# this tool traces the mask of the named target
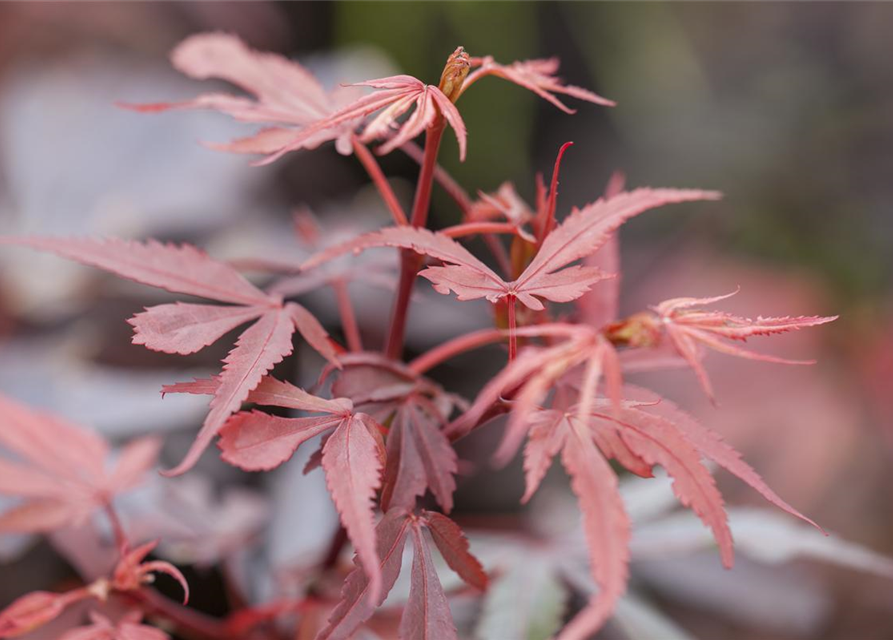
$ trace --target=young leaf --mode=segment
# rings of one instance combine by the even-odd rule
[[[828,317],[786,317],[749,319],[722,312],[712,312],[692,308],[713,304],[737,294],[737,290],[729,294],[707,298],[678,298],[665,301],[654,307],[660,327],[664,329],[671,343],[681,357],[685,359],[695,372],[702,387],[710,399],[714,401],[714,393],[708,376],[701,363],[702,356],[698,348],[703,346],[730,355],[743,358],[783,364],[813,364],[815,361],[795,361],[753,352],[723,341],[722,339],[746,341],[747,337],[777,334],[823,324],[836,320],[838,316]]]
[[[434,283],[434,289],[441,293],[455,292],[460,300],[485,298],[493,303],[512,295],[529,308],[538,311],[544,308],[538,297],[557,302],[569,302],[583,295],[591,285],[608,276],[597,269],[577,265],[568,267],[571,263],[596,251],[624,221],[649,209],[665,204],[697,200],[713,200],[719,198],[718,192],[666,189],[639,189],[632,192],[620,194],[609,200],[603,199],[574,212],[546,238],[533,260],[514,282],[506,282],[458,243],[442,234],[408,227],[392,227],[368,234],[318,253],[301,265],[302,270],[309,269],[347,252],[356,252],[375,247],[387,246],[406,248],[442,261],[447,265],[430,267],[419,273]]]
[[[309,125],[296,134],[291,142],[258,164],[269,164],[288,152],[305,146],[308,139],[335,130],[349,122],[357,122],[369,114],[380,111],[366,126],[359,139],[364,142],[370,142],[387,135],[391,137],[377,149],[379,153],[387,153],[418,136],[441,114],[455,132],[460,152],[460,160],[464,161],[466,149],[466,130],[460,114],[453,103],[438,87],[427,85],[414,77],[406,75],[398,75],[354,84],[377,89],[376,93],[361,97],[328,116]],[[414,112],[402,122],[397,120],[415,106]]]
[[[614,102],[585,89],[571,85],[565,85],[556,75],[560,64],[558,58],[540,59],[517,61],[507,65],[498,64],[490,55],[482,58],[472,58],[471,65],[477,67],[467,78],[463,87],[463,92],[481,77],[492,75],[512,82],[534,93],[568,114],[572,114],[576,111],[566,106],[553,94],[557,93],[604,106],[616,106]]]

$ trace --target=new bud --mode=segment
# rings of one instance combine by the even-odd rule
[[[461,45],[449,57],[442,73],[439,85],[439,89],[454,103],[458,98],[463,84],[470,71],[470,58]]]

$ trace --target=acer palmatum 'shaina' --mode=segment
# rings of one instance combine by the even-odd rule
[[[161,638],[155,620],[190,637],[226,638],[235,633],[266,639],[267,622],[298,625],[301,637],[349,638],[368,623],[387,630],[389,617],[378,611],[403,570],[403,551],[410,540],[409,591],[392,634],[402,639],[459,637],[450,609],[451,592],[442,588],[431,547],[463,581],[462,593],[478,598],[490,580],[458,524],[450,518],[461,463],[452,444],[506,413],[509,424],[493,460],[505,465],[523,448],[527,502],[537,490],[554,458],[559,457],[579,503],[595,594],[557,633],[563,640],[587,639],[605,624],[627,588],[631,525],[611,462],[647,479],[659,465],[672,477],[675,496],[710,528],[724,566],[733,565],[733,544],[723,501],[705,459],[734,474],[782,510],[815,525],[772,491],[726,442],[671,402],[623,381],[628,371],[688,365],[711,398],[713,394],[702,360],[705,350],[772,362],[804,364],[746,350],[732,342],[823,324],[831,317],[747,318],[705,309],[726,297],[671,299],[624,318],[617,315],[620,278],[618,228],[630,218],[665,205],[719,200],[714,190],[639,187],[626,191],[622,175],[612,177],[603,195],[568,209],[558,199],[560,164],[570,142],[560,149],[548,185],[539,177],[533,206],[526,204],[510,182],[473,200],[437,162],[443,130],[450,126],[458,139],[460,160],[474,150],[474,128],[463,120],[457,100],[480,80],[490,76],[510,81],[572,115],[565,98],[613,107],[611,100],[559,80],[557,58],[499,64],[491,56],[472,57],[460,46],[449,57],[437,85],[401,74],[326,90],[306,68],[279,55],[255,51],[231,34],[192,35],[172,52],[173,66],[194,79],[224,79],[250,95],[207,93],[191,100],[122,106],[142,112],[209,108],[264,128],[234,142],[209,144],[218,151],[259,154],[264,165],[292,152],[315,150],[332,141],[339,153],[356,155],[380,194],[395,224],[337,243],[320,242],[316,225],[308,242],[307,213],[298,218],[299,243],[325,247],[302,263],[283,266],[290,276],[263,289],[240,274],[238,264],[278,271],[280,265],[261,256],[238,263],[223,262],[190,245],[94,238],[3,237],[0,243],[47,251],[145,285],[206,300],[156,304],[130,318],[134,344],[170,354],[192,355],[239,328],[241,332],[216,376],[166,385],[163,392],[208,395],[210,408],[195,440],[168,476],[189,472],[216,437],[222,460],[247,471],[270,471],[313,442],[305,473],[320,467],[342,524],[327,552],[309,569],[314,589],[261,604],[240,603],[227,621],[209,619],[147,589],[155,573],[167,573],[187,587],[177,568],[163,560],[146,559],[156,542],[135,547],[114,503],[114,497],[138,484],[159,453],[156,440],[139,440],[126,446],[112,466],[107,466],[108,444],[90,432],[4,399],[0,442],[14,457],[0,460],[0,490],[26,500],[0,518],[5,530],[44,532],[101,517],[109,520],[119,555],[114,573],[66,593],[32,592],[0,612],[0,637],[13,637],[49,622],[76,601],[117,599],[125,608],[116,618],[94,611],[87,626],[69,631],[65,638]],[[459,336],[405,363],[403,356],[405,328],[419,274],[441,294],[490,302],[495,326]],[[347,284],[366,275],[348,267],[316,272],[334,258],[382,248],[400,250],[400,270],[393,275],[394,303],[382,350],[365,350]],[[503,368],[468,403],[425,376],[429,370],[458,355],[492,344],[506,345]],[[309,391],[272,376],[272,368],[293,353],[296,333],[328,362]],[[375,157],[398,148],[421,165],[412,206],[404,209]],[[346,345],[341,345],[293,296],[322,286],[335,289]],[[461,222],[436,232],[427,227],[434,184],[441,184],[458,206]],[[481,235],[496,267],[471,252],[464,242]],[[348,574],[343,551],[349,541],[357,557]],[[428,493],[443,512],[421,508]],[[300,413],[292,418],[268,412],[269,407]],[[556,304],[575,303],[571,316]]]

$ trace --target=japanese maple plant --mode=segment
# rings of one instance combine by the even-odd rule
[[[194,79],[222,78],[249,95],[209,93],[188,101],[121,106],[142,112],[209,108],[264,127],[251,136],[211,147],[224,152],[258,154],[262,166],[292,152],[314,150],[333,141],[338,152],[359,159],[393,218],[393,225],[326,246],[298,265],[274,265],[263,287],[247,280],[236,267],[189,245],[99,238],[4,237],[2,243],[47,251],[137,282],[206,301],[161,303],[131,317],[134,343],[165,353],[191,355],[244,326],[217,376],[169,384],[164,392],[209,395],[211,406],[191,447],[165,476],[187,474],[215,439],[223,461],[247,471],[269,472],[288,460],[304,442],[316,447],[305,472],[321,469],[341,522],[328,555],[315,569],[315,588],[287,605],[247,604],[224,621],[214,620],[154,593],[148,585],[156,572],[169,573],[186,585],[180,572],[166,561],[147,559],[156,541],[134,539],[115,509],[114,496],[136,485],[155,464],[160,442],[141,439],[125,449],[110,472],[103,472],[108,445],[88,431],[3,399],[0,442],[15,458],[0,460],[0,492],[21,496],[26,502],[0,517],[2,530],[44,532],[95,516],[110,520],[120,559],[112,574],[71,592],[27,594],[0,613],[0,637],[15,637],[47,623],[75,602],[117,599],[124,611],[116,622],[93,610],[90,625],[70,629],[64,638],[156,639],[169,631],[185,638],[281,638],[282,628],[258,625],[278,616],[305,616],[300,637],[343,640],[372,627],[384,637],[446,640],[459,637],[438,575],[436,553],[467,585],[463,597],[486,592],[489,577],[451,514],[459,464],[454,444],[479,429],[505,429],[493,461],[504,466],[522,450],[526,487],[521,502],[531,499],[556,456],[560,458],[578,502],[597,594],[567,612],[557,635],[564,640],[588,639],[603,626],[627,587],[631,525],[618,489],[617,467],[647,479],[659,465],[674,479],[674,494],[712,530],[723,565],[733,565],[733,543],[722,500],[706,460],[740,478],[782,510],[814,524],[772,491],[732,447],[669,400],[623,381],[629,371],[690,368],[707,394],[714,395],[702,361],[707,350],[749,359],[793,363],[740,346],[749,338],[829,323],[831,317],[741,317],[717,310],[726,297],[669,299],[625,318],[618,315],[619,261],[617,230],[628,219],[666,204],[719,200],[717,191],[644,187],[626,190],[619,175],[610,180],[604,193],[566,211],[558,202],[559,166],[569,143],[559,149],[550,181],[537,180],[535,204],[526,204],[510,184],[474,200],[437,164],[441,140],[448,127],[457,138],[460,160],[466,156],[467,134],[459,99],[480,80],[493,76],[526,88],[570,115],[567,98],[608,107],[613,102],[557,78],[557,59],[502,63],[455,49],[436,85],[403,74],[326,90],[305,68],[280,56],[252,50],[235,37],[216,33],[189,37],[171,54],[175,68]],[[457,303],[484,298],[492,307],[494,325],[449,340],[407,362],[403,343],[419,275]],[[364,250],[384,247],[399,250],[392,311],[381,348],[364,348],[346,284],[360,275],[350,266]],[[450,359],[493,343],[504,345],[505,366],[467,403],[427,377],[429,371]],[[297,335],[327,361],[316,386],[306,390],[269,374],[294,348]],[[375,158],[399,149],[421,166],[411,208],[405,209]],[[338,294],[343,344],[292,297],[314,287],[333,287]],[[412,549],[409,593],[396,629],[377,623],[378,611],[399,576],[408,540]],[[457,205],[462,222],[436,231],[428,227],[432,190],[440,185]],[[477,257],[463,243],[479,235],[490,255]],[[347,573],[348,542],[356,556]]]

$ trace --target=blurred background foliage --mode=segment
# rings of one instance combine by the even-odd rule
[[[563,79],[618,101],[614,110],[568,101],[579,112],[571,117],[516,86],[490,78],[473,87],[458,103],[469,130],[469,160],[459,164],[454,140],[447,134],[440,161],[471,192],[492,191],[508,179],[531,201],[536,172],[549,173],[560,144],[575,141],[563,164],[559,212],[596,200],[612,172],[623,171],[630,186],[696,187],[723,190],[726,199],[715,206],[677,207],[635,220],[623,227],[624,307],[631,312],[675,295],[714,295],[743,287],[729,308],[742,314],[841,314],[841,320],[807,336],[793,336],[779,354],[820,358],[818,367],[777,370],[763,364],[711,359],[722,408],[707,407],[690,377],[679,376],[666,390],[733,441],[781,494],[828,526],[887,554],[893,554],[893,485],[889,472],[893,446],[893,213],[893,3],[409,2],[192,2],[46,3],[0,2],[0,231],[100,233],[189,240],[236,254],[267,249],[251,233],[284,228],[295,205],[308,204],[325,219],[332,212],[374,222],[375,196],[357,162],[328,149],[291,155],[265,169],[200,148],[195,140],[224,140],[247,130],[211,113],[140,116],[115,109],[115,100],[139,102],[192,97],[203,86],[180,78],[165,61],[171,48],[191,33],[218,29],[237,33],[255,48],[280,52],[310,65],[328,84],[404,72],[434,83],[455,46],[502,61],[558,55]],[[153,415],[159,384],[182,362],[130,346],[125,318],[147,303],[146,297],[94,274],[75,286],[71,264],[0,256],[0,333],[4,338],[0,389],[123,437],[145,429],[194,427],[202,409]],[[888,585],[840,571],[825,581],[831,593],[825,625],[754,631],[754,625],[718,623],[683,605],[674,614],[703,637],[874,639],[893,617]],[[463,481],[459,502],[467,510],[515,509],[519,476],[516,468]],[[441,338],[488,321],[482,309],[450,300],[413,316],[417,330]],[[435,372],[447,386],[470,393],[504,358],[494,350],[495,357],[466,356]],[[418,167],[398,153],[380,159],[400,196],[410,199]],[[121,412],[100,409],[124,368],[145,371],[153,380],[128,378],[128,391],[114,386]],[[364,329],[371,345],[390,300],[376,292]],[[438,226],[456,222],[457,210],[436,190],[432,218]],[[367,75],[343,75],[334,55],[347,51]],[[137,426],[111,427],[127,410],[125,399],[139,406]],[[493,433],[464,447],[463,456],[493,449]],[[34,578],[35,554],[5,575]],[[218,465],[212,471],[229,482],[259,483]],[[117,366],[116,373],[89,377],[84,363]],[[226,351],[222,347],[190,362],[213,367]],[[189,440],[188,434],[174,434],[175,446]],[[733,502],[753,498],[732,490]],[[74,305],[58,309],[60,297]]]

